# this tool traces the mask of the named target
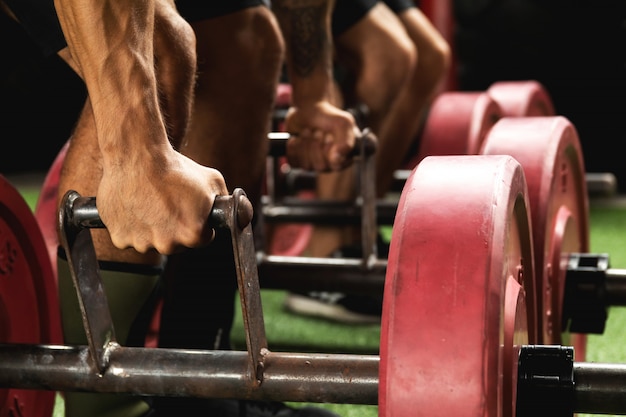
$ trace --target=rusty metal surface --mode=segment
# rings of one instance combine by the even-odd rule
[[[267,255],[259,253],[257,257],[259,276],[262,288],[320,291],[335,291],[362,294],[380,295],[383,291],[387,264],[386,260],[379,259],[365,266],[360,258],[322,258],[300,257]]]
[[[262,399],[267,400],[306,402],[325,402],[355,404],[376,404],[378,397],[378,355],[341,355],[286,353],[269,352],[265,357],[264,380],[262,384],[253,383],[249,377],[249,359],[247,351],[215,351],[125,347],[121,346],[111,350],[107,369],[100,375],[94,371],[89,359],[90,352],[86,346],[0,345],[0,387],[15,387],[29,389],[123,393],[157,396],[178,396],[206,398]]]
[[[376,210],[377,210],[376,170],[376,161],[374,153],[375,146],[377,139],[370,130],[363,131],[363,138],[358,142],[359,154],[359,162],[358,167],[359,177],[357,195],[357,200],[360,200],[361,212],[361,234],[362,262],[364,266],[372,264],[378,259],[377,242],[378,228]]]
[[[334,225],[360,225],[362,216],[361,209],[361,204],[357,202],[339,202],[308,199],[293,198],[286,198],[275,204],[265,201],[263,207],[264,220],[268,223],[276,224],[286,222],[295,222],[319,224]],[[376,203],[376,222],[380,225],[391,225],[395,216],[397,205],[397,201],[389,200],[378,200]]]
[[[91,365],[96,373],[101,374],[105,372],[108,366],[111,350],[119,346],[116,340],[115,332],[106,294],[100,274],[96,254],[89,227],[104,227],[97,213],[94,197],[81,197],[77,192],[70,190],[64,196],[59,213],[59,227],[62,247],[65,251],[73,283],[78,299],[84,328],[90,350]]]
[[[248,373],[253,383],[259,385],[263,383],[265,362],[265,357],[269,352],[266,338],[260,290],[251,220],[253,215],[252,206],[242,189],[235,189],[232,196],[228,198],[217,198],[217,204],[224,202],[228,208],[223,210],[225,217],[225,223],[230,230],[238,284],[247,347],[249,355],[249,366]]]

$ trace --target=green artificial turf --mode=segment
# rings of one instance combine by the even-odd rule
[[[590,251],[596,253],[608,253],[610,257],[610,268],[626,269],[626,207],[593,207],[590,214],[591,236]],[[611,307],[609,313],[606,328],[602,335],[589,335],[588,340],[588,355],[586,360],[594,362],[621,363],[626,363],[626,353],[624,328],[626,330],[626,310],[622,307]]]
[[[356,353],[377,353],[380,333],[380,326],[351,326],[295,316],[284,311],[282,305],[286,292],[276,290],[262,290],[262,297],[266,330],[269,348],[275,351],[296,351]],[[610,253],[611,268],[626,268],[626,207],[618,208],[592,204],[590,214],[591,239],[590,251],[596,253]],[[626,363],[626,352],[623,329],[626,328],[626,309],[614,306],[610,311],[604,335],[588,335],[587,356],[585,360],[592,362]],[[377,415],[377,406],[329,404],[319,404],[332,410],[345,417],[373,417]],[[240,309],[237,314],[232,336],[236,348],[245,349],[245,342]],[[23,189],[22,192],[30,206],[34,208],[37,196],[37,189]],[[53,417],[63,417],[63,401],[59,396]],[[382,232],[389,237],[389,227]]]

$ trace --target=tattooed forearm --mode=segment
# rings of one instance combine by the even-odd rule
[[[330,12],[333,2],[326,0],[274,0],[272,4],[278,16],[283,19],[283,29],[286,40],[290,44],[291,62],[293,71],[299,76],[305,77],[310,75],[318,64],[326,65],[325,58],[321,56],[328,50],[329,35],[326,30],[329,26],[325,23],[330,17]]]
[[[291,37],[294,69],[300,76],[307,76],[312,72],[317,62],[319,62],[321,52],[327,40],[326,33],[322,30],[317,22],[324,17],[322,8],[318,7],[308,7],[293,11],[291,18],[294,26],[300,29],[291,33]]]

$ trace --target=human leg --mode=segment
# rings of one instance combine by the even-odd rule
[[[381,2],[358,24],[336,37],[337,59],[344,64],[350,72],[357,74],[353,100],[365,104],[369,111],[367,122],[379,139],[376,157],[376,189],[379,197],[384,197],[393,179],[393,172],[400,167],[411,144],[415,140],[425,112],[450,66],[450,48],[443,37],[411,0],[386,0]]]
[[[236,187],[243,188],[252,201],[258,200],[268,147],[267,137],[283,55],[283,44],[278,26],[270,10],[264,6],[256,6],[216,18],[192,23],[198,42],[198,76],[193,115],[190,130],[180,150],[202,164],[213,166],[222,172],[231,191]]]
[[[400,168],[407,155],[412,143],[416,140],[420,128],[424,121],[425,114],[429,106],[446,76],[450,66],[451,58],[451,52],[448,43],[422,12],[417,7],[405,5],[406,1],[390,0],[385,0],[394,10],[404,29],[414,45],[418,55],[417,64],[411,74],[404,87],[400,89],[389,112],[386,116],[377,133],[380,141],[380,145],[376,153],[377,180],[376,184],[379,196],[383,198],[392,185],[394,171]]]
[[[193,110],[188,133],[179,147],[180,151],[201,164],[215,167],[223,173],[231,192],[236,187],[243,188],[253,202],[260,198],[260,187],[263,176],[270,116],[282,55],[282,45],[280,35],[269,10],[263,6],[246,7],[236,10],[220,10],[220,4],[227,8],[227,2],[218,2],[208,10],[193,2],[179,2],[179,9],[192,24],[197,40],[198,69]],[[210,246],[169,256],[165,275],[166,283],[158,346],[195,349],[229,349],[231,327],[234,315],[236,283],[233,256],[228,235],[220,233]],[[223,409],[219,412],[238,414],[239,403],[179,398],[157,398],[154,405],[157,415],[212,415],[225,406],[234,410]]]
[[[365,103],[370,112],[367,122],[379,140],[376,156],[376,193],[379,198],[384,197],[392,184],[394,171],[400,168],[412,143],[416,138],[428,105],[435,94],[449,67],[450,53],[448,44],[423,14],[415,6],[412,0],[386,0],[381,2],[363,19],[351,29],[335,38],[338,58],[355,78],[354,87],[347,91],[353,95],[348,97],[349,102]],[[290,294],[286,301],[287,308],[295,312],[355,323],[376,323],[380,314],[381,303],[378,298],[324,292],[318,293]],[[339,256],[359,256],[359,251],[352,248],[360,243],[359,229],[315,226],[306,253],[311,256],[326,256],[334,252]],[[320,198],[353,199],[356,191],[355,174],[351,172],[318,175],[317,193]],[[394,73],[399,68],[406,69]]]
[[[259,207],[268,144],[267,139],[283,55],[283,45],[281,36],[273,16],[266,7],[256,6],[198,21],[198,10],[180,9],[191,20],[196,34],[198,58],[198,75],[192,120],[181,151],[200,163],[218,168],[223,173],[231,192],[237,187],[242,188],[255,206]],[[166,282],[159,341],[161,347],[226,350],[230,348],[230,333],[235,309],[236,279],[230,235],[223,230],[209,246],[169,256],[165,276]],[[211,400],[179,398],[156,398],[154,405],[156,416],[200,416],[212,415],[258,417],[283,416],[337,417],[321,409],[311,408],[293,410],[280,403],[267,403],[255,401]]]
[[[242,188],[254,204],[259,202],[268,146],[267,135],[282,58],[282,40],[273,16],[265,6],[258,5],[207,19],[198,19],[198,10],[194,9],[194,15],[190,16],[197,40],[198,72],[193,112],[189,130],[179,150],[203,165],[215,167],[223,173],[231,192],[237,187]],[[167,347],[228,348],[236,285],[234,266],[229,240],[217,237],[217,241],[207,247],[170,256],[167,269],[168,283],[163,313],[160,344]],[[205,281],[204,289],[196,288],[200,283],[190,277],[208,273],[212,277]],[[198,328],[212,328],[200,331],[204,336],[213,335],[212,339],[194,339],[189,333],[199,333]],[[191,13],[184,5],[182,13]],[[181,332],[181,327],[189,331]]]
[[[197,38],[198,72],[193,113],[188,134],[179,148],[182,152],[203,165],[216,167],[223,173],[231,192],[236,187],[242,188],[254,204],[259,202],[267,152],[267,136],[283,52],[282,39],[276,23],[269,9],[263,6],[250,7],[206,19],[198,19],[202,12],[196,9],[189,10],[185,3],[181,8],[191,21]],[[233,262],[228,239],[220,239],[209,247],[171,256],[168,263],[168,291],[162,318],[161,345],[167,347],[228,348],[236,285]],[[210,280],[189,278],[199,274],[211,275]],[[203,335],[201,339],[193,339],[199,333]]]
[[[335,34],[335,44],[337,60],[354,78],[354,85],[349,88],[355,93],[352,97],[344,88],[344,96],[347,105],[357,102],[365,104],[368,110],[367,125],[378,136],[382,127],[393,108],[398,95],[407,82],[415,67],[415,48],[394,13],[382,2],[371,3],[368,11],[357,21],[349,27],[340,26],[344,31]],[[327,256],[343,246],[359,242],[359,229],[315,226],[306,252],[308,256],[322,257]],[[341,172],[319,174],[316,193],[318,198],[333,200],[350,200],[354,198],[357,187],[354,169],[348,169]],[[354,13],[352,2],[337,3],[335,12],[340,18],[349,12]],[[384,146],[385,138],[378,137],[379,147]],[[356,5],[363,2],[355,0]]]

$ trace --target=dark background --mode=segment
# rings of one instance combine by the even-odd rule
[[[626,141],[626,0],[560,0],[454,0],[456,28],[455,51],[458,61],[458,80],[460,90],[485,90],[493,81],[533,79],[540,81],[550,93],[557,113],[566,116],[576,126],[581,140],[587,172],[611,172],[616,175],[620,192],[626,192],[626,167],[623,148]]]
[[[1,58],[0,71],[0,136],[3,149],[0,153],[0,173],[7,174],[23,173],[33,171],[46,172],[64,143],[68,140],[75,120],[84,102],[85,94],[84,84],[58,56],[43,57],[36,46],[18,25],[0,12],[0,54]]]
[[[540,81],[551,94],[557,113],[569,118],[577,128],[581,139],[587,172],[611,172],[616,175],[621,193],[626,191],[626,166],[623,162],[623,148],[626,137],[626,0],[567,1],[563,0],[454,0],[455,35],[453,45],[457,60],[458,87],[462,90],[484,90],[494,81],[533,79]],[[0,172],[9,173],[47,170],[62,145],[69,137],[73,124],[82,105],[85,93],[82,83],[58,57],[43,57],[19,27],[0,13],[0,52],[3,58],[0,67],[0,132],[5,150],[0,153]]]

